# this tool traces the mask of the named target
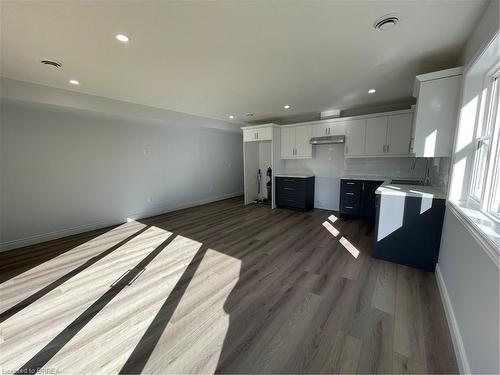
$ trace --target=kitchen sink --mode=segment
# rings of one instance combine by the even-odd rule
[[[413,180],[397,179],[393,179],[392,181],[391,179],[391,184],[408,185],[423,185],[422,181],[418,180]]]

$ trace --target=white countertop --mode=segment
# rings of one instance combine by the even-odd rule
[[[409,185],[391,184],[389,179],[382,184],[376,191],[376,194],[386,195],[403,196],[419,197],[437,199],[446,199],[446,193],[443,189],[439,187],[416,185]]]
[[[373,181],[385,181],[389,180],[389,181],[393,178],[388,176],[374,175],[344,175],[339,178],[341,179],[352,179],[356,180]]]
[[[307,178],[314,177],[314,175],[300,174],[277,174],[279,175],[275,175],[275,177],[279,177],[300,178]]]

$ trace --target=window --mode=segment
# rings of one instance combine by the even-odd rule
[[[499,104],[500,98],[500,69],[492,74],[486,75],[486,81],[480,97],[480,102],[477,115],[477,125],[475,133],[475,146],[472,176],[469,192],[469,197],[479,204],[480,210],[492,216],[496,219],[500,221],[500,144],[499,140],[500,116],[499,112],[500,108]]]
[[[493,138],[495,141],[494,147],[496,151],[496,155],[493,155],[493,161],[491,167],[491,189],[489,202],[487,211],[497,219],[500,220],[500,79],[498,74],[495,81],[496,89],[496,101],[494,104],[496,105],[494,124],[495,122]]]

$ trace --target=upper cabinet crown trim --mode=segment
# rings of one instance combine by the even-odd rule
[[[312,125],[327,124],[347,121],[352,120],[358,120],[372,118],[377,117],[397,115],[402,114],[409,113],[413,113],[415,109],[406,109],[404,110],[393,111],[387,112],[383,112],[363,115],[344,117],[340,117],[338,118],[321,120],[305,122],[291,124],[285,125],[279,125],[280,128],[292,127],[296,126],[305,125]]]
[[[418,75],[416,76],[416,80],[423,82],[437,79],[449,77],[463,74],[464,69],[463,65],[458,67],[452,68],[434,72]]]
[[[275,127],[279,128],[279,125],[272,123],[266,123],[268,124],[254,125],[250,125],[242,127],[240,127],[241,130],[256,129],[262,128]]]

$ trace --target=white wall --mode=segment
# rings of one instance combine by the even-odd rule
[[[48,105],[5,98],[8,94],[2,90],[1,115],[1,246],[6,249],[121,222],[128,217],[142,217],[192,205],[241,194],[243,189],[242,148],[241,131],[234,125],[234,131],[215,129],[209,126],[217,121],[163,110],[163,121],[157,109],[152,109],[157,117],[152,121],[144,119],[148,107],[139,108],[144,112],[140,117],[118,115],[112,112],[102,113],[65,106]],[[103,98],[84,96],[98,104]],[[233,126],[221,121],[220,128]],[[178,119],[189,119],[188,125]]]
[[[449,302],[448,309],[448,321],[458,331],[455,337],[455,350],[458,354],[463,349],[461,361],[465,360],[464,371],[469,367],[472,373],[499,374],[499,315],[499,270],[491,259],[450,209],[446,209],[438,267],[441,279],[445,287],[440,289],[448,295],[444,298],[444,303]],[[454,316],[450,316],[450,306]]]
[[[455,352],[461,368],[463,372],[500,374],[499,355],[499,292],[499,269],[464,225],[448,207],[445,215],[438,266],[438,282],[442,293],[448,320],[454,340]],[[463,60],[466,65],[470,65],[499,29],[499,11],[498,0],[494,0],[490,4],[483,17],[479,20],[477,29],[471,36],[464,52]],[[462,182],[467,179],[467,173],[470,155],[469,134],[464,127],[474,127],[474,115],[469,122],[460,120],[459,131],[463,133],[458,139],[453,162],[456,166],[452,179],[452,185],[458,182],[458,191],[452,186],[451,196],[459,197],[462,192]],[[474,85],[478,77],[468,76],[466,71],[462,108],[480,93],[481,85]]]
[[[344,154],[344,144],[334,144],[330,145],[313,145],[313,159],[293,160],[285,160],[282,173],[310,173],[315,175],[315,207],[335,210],[339,210],[340,178],[345,175],[378,176],[414,178],[418,179],[423,177],[425,173],[425,161],[419,159],[413,171],[411,168],[414,158],[359,158],[345,159]],[[433,166],[433,182],[446,184],[449,167],[449,158],[440,158],[438,166]]]
[[[466,65],[471,63],[486,46],[488,43],[498,31],[498,27],[500,18],[500,0],[490,0],[488,7],[486,7],[484,12],[480,19],[477,22],[477,27],[468,40],[461,58],[462,64]]]

